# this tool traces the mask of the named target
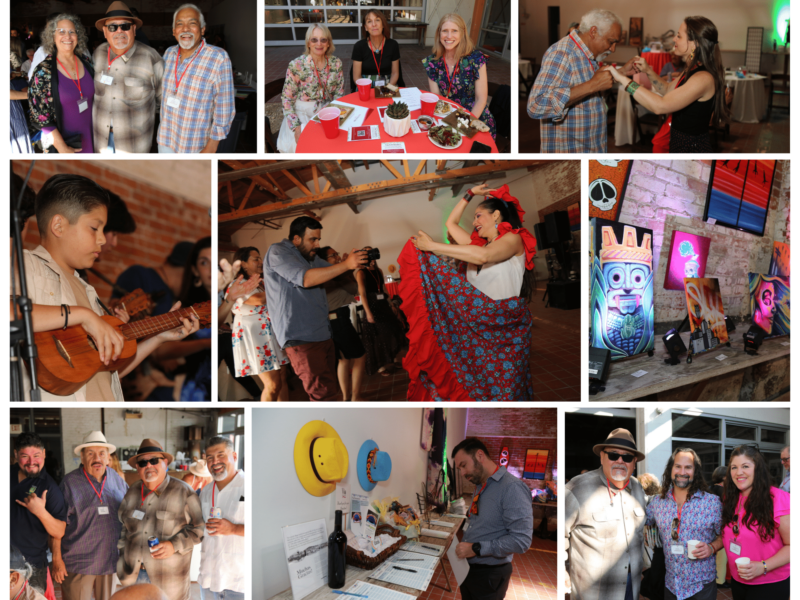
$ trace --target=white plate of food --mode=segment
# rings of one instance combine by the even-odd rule
[[[442,149],[451,150],[458,148],[462,145],[464,136],[457,131],[452,127],[448,125],[438,125],[431,128],[428,132],[428,138],[434,145]]]
[[[452,104],[443,100],[439,100],[436,105],[434,112],[434,116],[441,118],[445,117],[456,110],[456,107]]]

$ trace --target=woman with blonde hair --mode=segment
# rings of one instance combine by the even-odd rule
[[[42,131],[42,145],[46,153],[94,153],[92,117],[93,97],[95,92],[93,65],[84,57],[89,56],[87,48],[87,35],[77,16],[64,13],[49,21],[41,35],[41,42],[47,56],[36,68],[29,80],[28,96],[33,127]]]
[[[342,61],[331,54],[335,49],[331,33],[327,26],[322,23],[311,25],[306,32],[305,41],[306,48],[303,55],[291,61],[287,70],[285,82],[281,98],[285,117],[280,130],[277,145],[279,151],[285,153],[294,153],[302,130],[315,114],[328,104],[344,95],[344,79]]]
[[[441,18],[434,37],[434,54],[422,60],[428,76],[430,92],[443,96],[458,103],[490,127],[492,138],[496,137],[495,121],[488,108],[488,79],[485,54],[476,49],[468,34],[465,22],[458,14],[450,13]]]

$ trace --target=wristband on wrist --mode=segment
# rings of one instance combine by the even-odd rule
[[[626,92],[633,96],[638,88],[641,86],[637,83],[633,81],[631,81],[626,88]]]
[[[471,191],[471,189],[465,193],[465,194],[463,198],[464,199],[469,203],[474,196],[474,195]]]
[[[70,312],[70,307],[66,304],[61,304],[61,313],[65,318],[65,320],[63,328],[65,330],[68,326],[68,320]]]
[[[761,561],[764,568],[763,576],[767,575],[768,569],[766,563],[767,562],[763,560]]]

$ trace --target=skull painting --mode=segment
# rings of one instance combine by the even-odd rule
[[[616,159],[598,159],[598,163],[602,165],[616,168],[621,161],[622,160]]]
[[[609,181],[605,179],[596,179],[590,183],[589,190],[589,196],[593,205],[602,211],[607,211],[612,209],[616,203],[617,199],[617,191],[614,185]]]

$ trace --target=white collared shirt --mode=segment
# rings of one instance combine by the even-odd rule
[[[228,590],[245,594],[244,560],[245,556],[245,537],[236,535],[210,536],[207,531],[201,546],[201,561],[198,582],[201,587],[216,592]],[[212,483],[201,490],[200,498],[204,521],[208,522],[212,505],[212,490],[214,494],[214,505],[221,509],[223,518],[234,524],[244,524],[245,512],[245,479],[243,470],[239,470],[230,483],[221,490]]]

